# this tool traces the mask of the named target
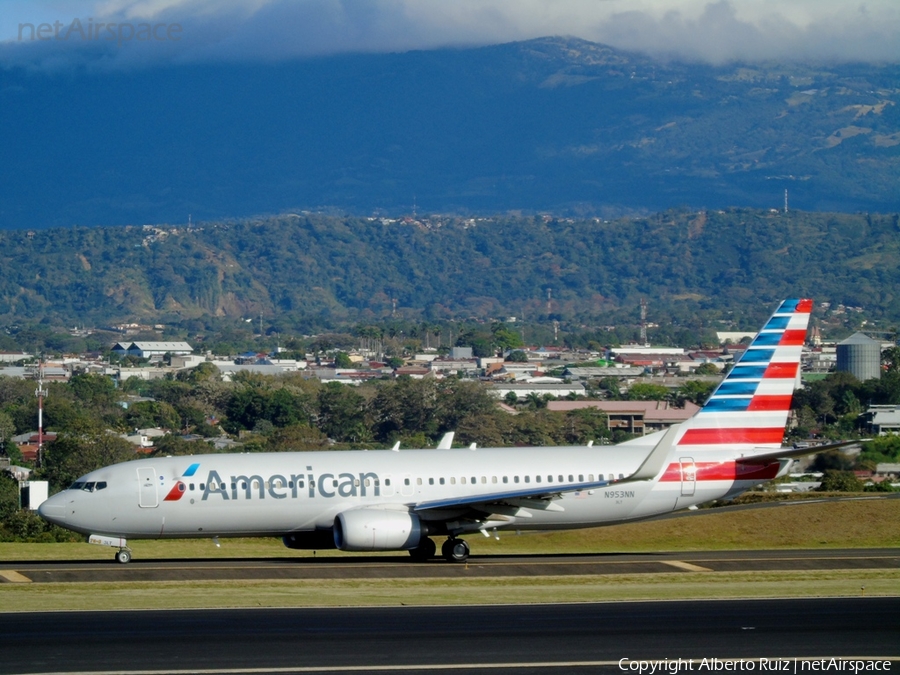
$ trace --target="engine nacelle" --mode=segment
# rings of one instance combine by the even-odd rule
[[[337,548],[344,551],[372,551],[405,550],[416,548],[424,536],[422,525],[418,516],[402,511],[367,508],[361,508],[343,512],[337,516],[334,522],[334,543]]]

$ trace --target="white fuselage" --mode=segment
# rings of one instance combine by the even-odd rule
[[[76,486],[55,495],[40,508],[46,519],[78,532],[136,538],[271,536],[331,528],[338,513],[363,507],[415,511],[422,520],[447,521],[455,509],[462,515],[468,511],[467,506],[418,509],[423,505],[463,497],[517,491],[560,493],[547,509],[526,498],[498,508],[496,517],[483,519],[477,526],[523,529],[563,529],[606,524],[654,516],[733,494],[759,482],[724,479],[703,480],[692,459],[674,452],[667,461],[667,469],[656,479],[570,491],[573,484],[613,481],[632,475],[647,455],[646,446],[621,446],[302,452],[187,456],[144,459],[102,468],[80,478]],[[724,465],[734,456],[706,451],[702,459],[705,466]]]

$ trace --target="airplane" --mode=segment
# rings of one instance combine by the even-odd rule
[[[446,537],[440,552],[448,562],[466,562],[471,552],[463,534],[496,535],[498,530],[548,530],[592,527],[649,518],[715,500],[732,498],[752,487],[785,474],[795,457],[823,449],[781,448],[813,300],[795,299],[783,301],[734,366],[695,415],[679,425],[616,445],[507,448],[450,448],[449,434],[436,449],[334,451],[200,455],[150,458],[117,464],[90,472],[43,503],[37,511],[46,521],[89,536],[89,542],[116,548],[115,560],[126,564],[132,557],[127,539],[280,537],[290,549],[360,551],[408,551],[415,560],[425,561],[436,556],[434,537]]]

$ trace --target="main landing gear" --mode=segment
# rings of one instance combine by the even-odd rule
[[[465,540],[451,537],[442,545],[442,556],[449,562],[453,562],[462,563],[467,561],[470,553],[470,549],[468,544]]]
[[[436,555],[436,545],[432,539],[425,537],[416,548],[409,550],[410,555],[416,562],[425,562]]]
[[[462,563],[467,561],[470,553],[470,549],[468,543],[462,539],[452,537],[447,539],[442,546],[441,553],[444,558],[449,562],[453,562]],[[436,546],[433,540],[429,538],[424,538],[416,548],[409,550],[409,553],[413,560],[420,562],[424,562],[434,557],[436,553]]]
[[[115,560],[120,563],[123,564],[130,562],[132,555],[131,550],[123,548],[115,553]]]

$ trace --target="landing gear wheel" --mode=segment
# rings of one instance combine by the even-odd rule
[[[444,542],[442,546],[442,553],[444,558],[449,562],[453,562],[462,563],[467,561],[470,551],[469,546],[465,540],[455,538],[451,538]]]
[[[411,557],[418,562],[424,562],[435,556],[436,550],[436,544],[429,538],[424,538],[417,547],[409,551]]]
[[[115,560],[120,563],[123,564],[130,562],[132,556],[130,550],[123,549],[116,552],[115,556]]]

